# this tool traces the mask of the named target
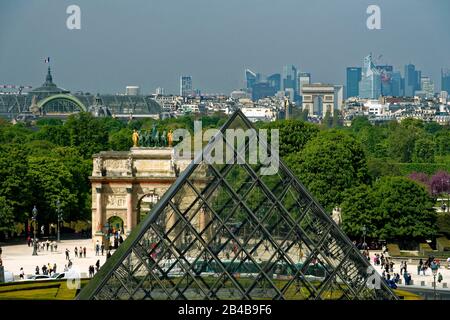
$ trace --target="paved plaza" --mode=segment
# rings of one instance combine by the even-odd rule
[[[40,267],[40,274],[42,274],[42,266],[56,263],[57,267],[57,272],[64,272],[64,266],[68,264],[68,260],[66,260],[65,253],[66,247],[70,252],[70,258],[74,267],[77,267],[83,277],[87,277],[89,273],[89,266],[96,264],[97,260],[100,260],[100,266],[103,265],[106,259],[106,249],[103,256],[95,256],[95,246],[91,239],[77,239],[75,240],[62,240],[57,247],[57,251],[51,252],[50,248],[45,250],[41,249],[36,256],[32,256],[33,247],[26,244],[2,245],[3,252],[2,255],[3,265],[6,271],[12,272],[17,279],[19,275],[21,266],[23,268],[26,275],[34,275],[36,266]],[[81,247],[86,247],[86,258],[76,258],[74,252],[75,247]]]
[[[432,288],[434,279],[432,272],[430,268],[427,269],[424,276],[422,270],[419,276],[417,269],[419,260],[416,257],[412,260],[406,257],[402,259],[393,258],[394,265],[393,269],[395,273],[399,273],[402,285],[404,284],[404,278],[400,271],[401,262],[406,260],[407,264],[407,272],[411,274],[414,286],[421,286],[421,282],[424,281],[426,287]],[[448,263],[444,260],[440,260],[440,267],[438,272],[442,274],[443,278],[442,282],[438,283],[436,278],[436,287],[440,289],[445,289],[442,284],[446,283],[448,288],[450,288],[450,270],[448,267]],[[370,251],[371,263],[380,275],[382,274],[383,270],[381,265],[379,266],[374,265],[373,260],[376,253],[381,254],[381,252]],[[427,259],[423,259],[424,262]]]

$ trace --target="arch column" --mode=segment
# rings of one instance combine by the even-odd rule
[[[102,190],[103,192],[102,184],[100,184],[95,187],[96,193],[95,201],[96,205],[96,209],[94,215],[93,223],[96,223],[96,230],[94,234],[93,233],[93,238],[94,244],[98,239],[100,243],[104,241],[103,236],[104,236],[103,232],[103,228],[105,224],[106,220],[105,213],[106,215],[106,213],[103,207],[103,201]]]
[[[133,214],[133,192],[132,194],[133,188],[131,187],[127,187],[126,190],[127,191],[126,198],[127,211],[126,228],[126,235],[128,236],[131,232],[132,228],[134,227]]]

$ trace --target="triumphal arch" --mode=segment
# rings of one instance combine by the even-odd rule
[[[175,159],[174,147],[134,147],[127,151],[104,151],[93,155],[93,171],[90,179],[92,186],[92,237],[94,242],[98,241],[103,242],[110,226],[109,221],[113,218],[119,218],[118,221],[123,221],[119,228],[125,238],[130,232],[150,210],[175,181],[179,173],[185,169],[191,160]]]

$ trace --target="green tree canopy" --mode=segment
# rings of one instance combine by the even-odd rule
[[[376,182],[372,188],[364,187],[348,190],[341,205],[344,230],[351,236],[360,236],[362,226],[366,225],[369,231],[368,235],[372,237],[391,240],[396,239],[422,239],[430,237],[436,233],[436,213],[433,208],[433,203],[426,190],[425,187],[407,178],[401,177],[385,177]]]
[[[321,132],[318,136],[307,143],[302,151],[289,155],[286,159],[287,163],[294,172],[325,208],[330,211],[334,206],[339,205],[342,201],[342,194],[344,190],[365,183],[369,183],[369,178],[366,159],[364,151],[361,145],[350,135],[341,131],[333,130]]]

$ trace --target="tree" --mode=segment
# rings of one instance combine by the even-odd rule
[[[407,178],[399,177],[389,177],[381,179],[370,188],[366,186],[361,186],[357,188],[348,190],[341,205],[344,230],[351,236],[360,236],[363,225],[366,225],[368,229],[368,235],[375,238],[391,240],[420,239],[424,239],[433,236],[436,231],[436,213],[433,208],[433,203],[424,186],[417,183]]]
[[[347,189],[369,182],[366,157],[362,146],[350,135],[341,131],[333,130],[321,132],[318,136],[312,139],[307,143],[302,151],[290,155],[285,159],[292,170],[327,210],[331,211],[331,209],[342,202],[343,198],[343,192]]]
[[[298,120],[280,120],[273,122],[269,123],[265,123],[260,126],[261,129],[279,129],[280,133],[279,139],[280,143],[280,156],[283,157],[301,151],[307,142],[309,141],[317,135],[319,131],[318,127],[316,125]]]
[[[427,137],[423,137],[416,140],[414,149],[413,160],[414,162],[425,163],[434,163],[435,159],[435,153],[436,145],[432,139]]]
[[[366,116],[358,116],[352,119],[351,128],[354,132],[358,132],[362,129],[366,127],[372,127],[372,125]]]
[[[70,136],[70,145],[77,148],[82,156],[89,159],[93,154],[103,150],[107,150],[108,146],[108,131],[103,121],[93,117],[90,113],[82,112],[69,117],[65,125],[69,132]]]
[[[119,151],[128,151],[133,145],[132,139],[132,135],[133,131],[127,128],[124,128],[119,131],[111,133],[109,136],[109,141],[110,147],[112,150]]]
[[[430,237],[436,233],[436,213],[433,207],[433,203],[425,187],[407,178],[401,177],[390,177],[388,178],[383,178],[374,185],[374,195],[376,205],[374,209],[374,214],[377,218],[378,226],[378,234],[380,238],[391,239],[425,238]]]
[[[5,197],[0,196],[0,232],[9,232],[14,230],[14,217],[13,208],[8,202]]]

